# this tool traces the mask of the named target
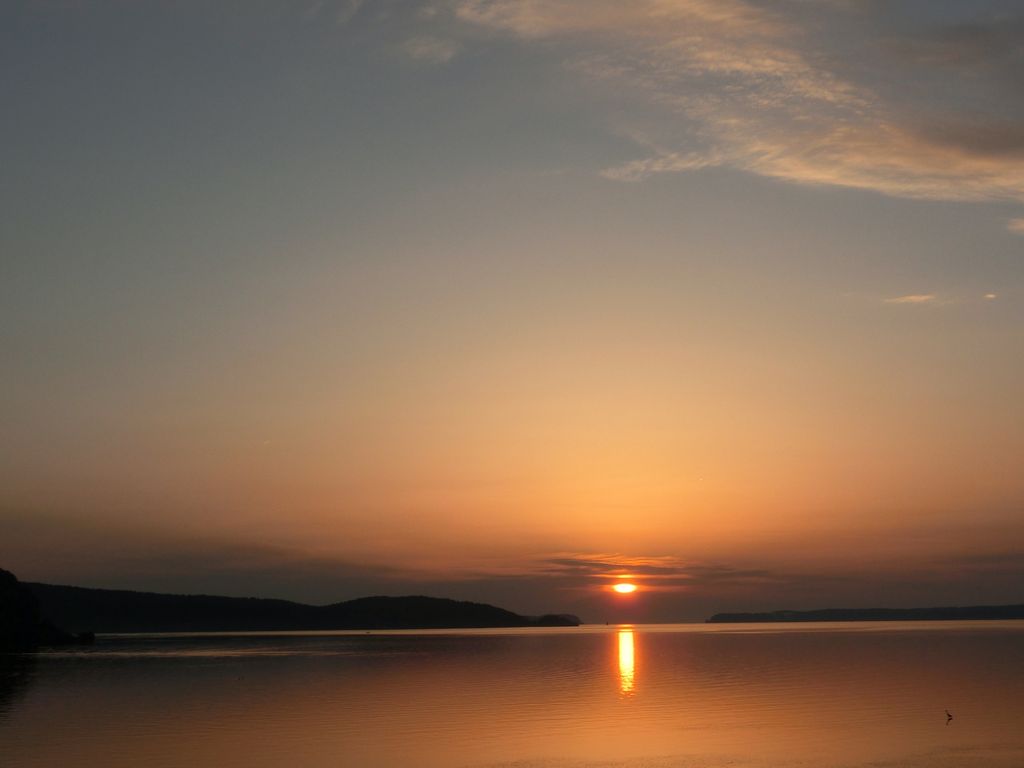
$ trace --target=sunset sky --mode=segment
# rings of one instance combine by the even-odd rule
[[[11,0],[0,5],[0,562],[25,580],[89,586],[290,598],[323,603],[365,595],[418,593],[481,600],[524,612],[573,611],[592,621],[687,619],[722,610],[1024,602],[1024,6],[1014,0],[223,0]],[[628,573],[641,589],[618,597],[606,587]]]

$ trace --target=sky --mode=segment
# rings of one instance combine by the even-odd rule
[[[275,597],[324,603],[371,594],[427,594],[491,602],[527,613],[574,612],[591,621],[673,621],[729,610],[1024,602],[1024,12],[1018,2],[919,0],[235,0],[10,0],[0,11],[0,565],[26,580],[112,588]],[[641,589],[618,597],[608,586],[625,575]]]

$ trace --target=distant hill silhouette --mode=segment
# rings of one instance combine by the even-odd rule
[[[707,619],[707,623],[815,622],[844,621],[907,621],[930,620],[979,620],[1024,619],[1024,605],[1002,605],[996,606],[943,607],[900,609],[873,608],[869,609],[825,609],[805,611],[790,611],[786,610],[757,613],[718,613]]]
[[[193,595],[178,595],[26,583],[45,615],[72,631],[119,632],[275,631],[304,630],[461,628],[484,627],[572,626],[580,624],[578,617],[567,615],[523,616],[491,605],[422,596],[392,597],[368,597],[322,606],[314,606],[284,600]]]
[[[66,645],[91,642],[91,635],[76,636],[57,628],[48,620],[44,618],[37,601],[31,590],[10,572],[0,569],[0,651],[28,651],[40,646]]]

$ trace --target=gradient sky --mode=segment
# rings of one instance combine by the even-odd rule
[[[1024,598],[1024,16],[1020,2],[917,0],[224,0],[11,0],[0,9],[0,563],[24,579],[90,586],[269,596],[324,602],[371,594],[423,593],[483,600],[526,612],[574,611],[591,620],[695,618],[717,610],[1019,602]],[[637,577],[640,593],[615,598],[602,588],[622,572]]]

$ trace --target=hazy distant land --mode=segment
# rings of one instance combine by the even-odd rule
[[[1024,605],[999,605],[992,606],[941,607],[900,609],[873,608],[869,609],[824,609],[804,611],[783,610],[757,613],[718,613],[707,619],[707,623],[815,622],[856,621],[995,620],[1024,619]]]

